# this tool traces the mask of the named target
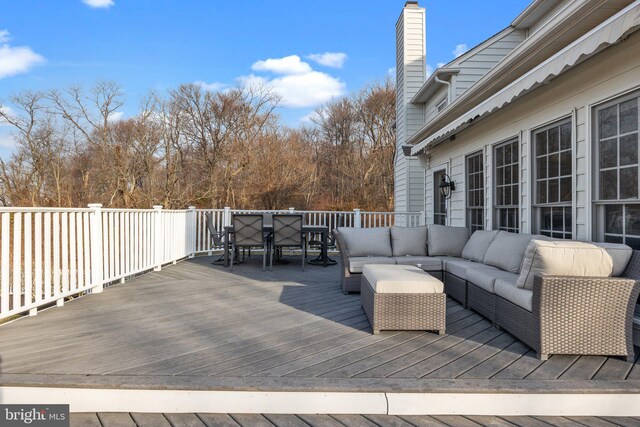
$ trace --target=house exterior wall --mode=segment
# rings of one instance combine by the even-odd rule
[[[454,78],[454,97],[459,96],[497,64],[501,60],[521,43],[526,38],[526,34],[524,30],[513,30],[506,32],[503,36],[498,38],[491,43],[469,56],[456,61],[449,65],[452,68],[459,68],[460,72]]]
[[[425,114],[425,123],[427,122],[437,115],[437,106],[443,99],[448,97],[448,87],[445,85],[441,85],[440,89],[432,95],[430,99],[424,104]]]
[[[493,229],[493,148],[495,144],[515,138],[519,140],[520,154],[519,186],[520,232],[528,233],[532,231],[531,219],[532,215],[531,144],[530,140],[533,131],[546,125],[568,117],[572,118],[573,180],[572,199],[574,239],[594,240],[591,199],[594,186],[591,172],[592,140],[592,107],[626,92],[640,88],[640,32],[636,32],[627,39],[614,46],[608,48],[576,67],[457,134],[455,140],[445,141],[421,156],[427,167],[425,171],[425,206],[427,223],[433,223],[433,172],[445,165],[457,187],[448,203],[448,225],[466,226],[465,201],[465,156],[481,149],[484,153],[485,187],[485,229]]]
[[[396,135],[395,186],[394,190],[396,211],[420,211],[424,205],[424,171],[417,159],[403,156],[402,147],[408,137],[421,127],[424,122],[424,106],[410,103],[411,98],[415,95],[425,81],[426,75],[425,46],[425,10],[414,4],[408,3],[404,8],[396,25],[396,71],[397,79],[396,84],[397,90]]]

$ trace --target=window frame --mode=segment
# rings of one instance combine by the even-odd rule
[[[465,195],[465,222],[471,233],[477,230],[484,230],[486,226],[486,192],[485,169],[485,159],[484,150],[480,149],[465,156]],[[482,190],[481,201],[481,205],[470,206],[470,192]],[[475,157],[479,157],[480,161],[480,169],[470,172],[469,160]],[[472,211],[480,211],[482,218],[481,224],[473,224],[471,216]],[[471,183],[470,174],[476,175],[480,175],[480,187],[475,188],[471,188]]]
[[[522,170],[521,161],[521,142],[519,136],[515,136],[492,145],[492,208],[493,216],[492,221],[494,230],[502,230],[517,233],[521,232],[521,175]],[[512,203],[509,205],[497,205],[498,196],[497,167],[497,150],[508,145],[513,145],[517,148],[517,162],[501,165],[502,168],[508,166],[512,168],[516,164],[518,169],[516,176],[519,180],[515,183],[511,182],[508,184],[512,191],[514,184],[517,189],[517,197],[516,204]],[[515,227],[501,226],[500,215],[501,210],[515,210]],[[504,188],[506,184],[499,185]]]
[[[444,197],[441,196],[439,189],[439,180],[435,178],[439,174],[447,175],[447,167],[439,167],[441,168],[434,169],[432,173],[433,187],[433,223],[436,224],[447,225],[448,212],[447,201]],[[436,207],[439,205],[444,207],[444,212],[436,211]],[[436,217],[442,217],[444,222],[442,223],[436,221]]]
[[[637,87],[627,92],[610,98],[597,104],[590,106],[591,127],[590,131],[591,139],[590,147],[592,155],[591,167],[592,173],[591,181],[592,185],[591,189],[593,213],[593,236],[595,241],[606,241],[607,236],[619,240],[627,245],[627,238],[640,241],[640,234],[627,234],[626,210],[640,204],[640,88]],[[612,138],[618,139],[616,146],[616,165],[614,169],[618,170],[616,184],[616,199],[605,199],[601,198],[600,186],[601,182],[600,154],[600,123],[599,112],[604,109],[618,105],[636,98],[637,120],[636,131],[628,132],[621,135],[620,130],[620,111],[618,106],[616,125],[616,135],[601,139],[606,140]],[[620,169],[631,167],[636,164],[638,179],[636,198],[620,198]],[[637,134],[637,150],[636,163],[629,165],[620,165],[619,137],[634,134]],[[622,213],[621,222],[621,233],[606,232],[606,225],[607,217],[606,213],[607,207],[621,206]],[[604,168],[612,171],[614,167]]]
[[[448,103],[448,97],[446,96],[437,102],[435,106],[437,114],[438,113],[439,113],[447,107]]]
[[[569,115],[558,119],[532,130],[530,134],[531,176],[530,188],[531,194],[531,209],[533,232],[537,234],[541,234],[556,238],[571,239],[575,237],[575,219],[573,210],[575,174],[573,157],[575,149],[573,116]],[[536,136],[546,131],[548,143],[548,131],[558,128],[558,149],[552,152],[547,149],[545,153],[539,155]],[[538,160],[541,156],[547,158],[547,175],[544,179],[547,183],[546,195],[547,201],[538,203],[538,183],[539,179]],[[549,177],[549,155],[555,152],[558,156],[558,175],[554,177]],[[570,201],[561,201],[561,183],[563,178],[570,178]],[[549,191],[548,183],[553,179],[558,181],[558,200],[554,202],[548,202]],[[569,161],[570,171],[568,175],[561,175],[561,161],[563,152],[570,152]],[[569,140],[569,148],[562,149],[561,129],[565,125],[569,126],[570,133]],[[545,209],[550,209],[551,223],[549,230],[542,230],[542,216]],[[554,211],[562,209],[562,231],[554,230]],[[567,209],[571,223],[567,224]],[[571,227],[567,231],[567,226]]]

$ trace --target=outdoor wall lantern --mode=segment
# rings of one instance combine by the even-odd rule
[[[453,191],[455,191],[455,182],[453,182],[447,174],[443,174],[441,182],[439,186],[440,192],[443,198],[448,200],[451,196]]]

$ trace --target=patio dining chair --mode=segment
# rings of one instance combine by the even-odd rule
[[[239,248],[263,248],[263,271],[266,270],[266,258],[268,250],[268,240],[263,228],[263,216],[259,214],[234,214],[232,217],[232,224],[234,228],[234,232],[231,238],[231,269],[233,272],[233,265],[236,252]]]
[[[217,229],[213,220],[213,214],[210,212],[205,212],[205,220],[208,231],[211,239],[212,249],[223,248],[223,253],[216,259],[212,260],[212,264],[223,263],[225,254],[224,252],[226,245],[224,245],[223,236],[224,238],[224,231]]]
[[[270,259],[270,270],[272,269],[273,263],[273,252],[278,249],[287,248],[301,248],[301,263],[303,271],[306,258],[306,239],[302,229],[303,227],[303,214],[274,214],[272,218],[273,224],[273,233],[271,238],[272,248]]]

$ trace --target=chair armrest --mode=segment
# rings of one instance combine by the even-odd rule
[[[551,276],[536,276],[534,280],[532,314],[539,321],[540,353],[623,355],[633,352],[633,347],[628,348],[631,340],[634,306],[640,292],[640,283],[632,279],[622,278]]]
[[[348,249],[346,243],[340,233],[337,230],[333,233],[336,237],[336,246],[338,249],[341,257],[342,263],[342,267],[344,272],[348,277],[349,273],[349,262],[348,264],[349,256]]]

